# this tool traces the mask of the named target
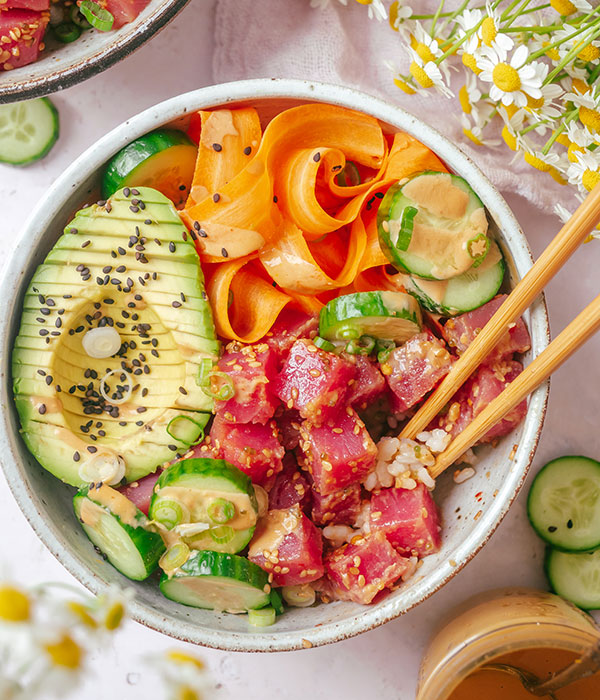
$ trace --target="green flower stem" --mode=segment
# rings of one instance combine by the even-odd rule
[[[593,71],[589,74],[588,80],[588,84],[592,85],[597,80],[599,75],[600,75],[600,63],[599,65],[595,67]]]
[[[454,19],[459,15],[466,9],[468,5],[470,0],[463,0],[463,3],[452,13],[450,13],[449,17],[443,23],[440,29],[440,33],[444,31],[450,20]],[[459,27],[458,23],[454,23],[454,25],[451,30],[447,38],[448,40],[455,34]]]
[[[441,0],[436,12],[432,19],[430,30],[430,35],[432,39],[434,38],[436,25],[444,6],[446,0]]]
[[[579,113],[579,109],[577,109],[572,111],[567,117],[564,117],[558,128],[554,131],[552,135],[544,145],[541,151],[543,155],[547,155],[551,148],[555,142],[559,135],[565,131],[568,124],[572,121],[577,118]]]
[[[582,31],[579,27],[578,29],[565,37],[552,43],[533,53],[529,55],[528,63],[546,54],[550,50],[559,46],[569,40],[581,34]],[[583,31],[584,32],[588,29],[596,27],[600,20],[596,19],[585,29]],[[559,68],[561,69],[567,64],[563,61]],[[581,50],[582,46],[578,49]],[[593,38],[589,41],[593,40]],[[578,51],[574,54],[578,53]]]
[[[508,18],[510,14],[513,10],[519,3],[523,1],[524,0],[513,0],[503,11],[500,18],[501,20],[502,21]]]
[[[557,66],[546,78],[543,84],[546,84],[552,81],[554,77],[560,73],[564,67],[569,63],[586,47],[600,34],[600,18],[587,28],[595,30],[590,32],[589,38],[575,46],[574,48],[570,50]],[[578,34],[579,32],[574,33]]]
[[[564,24],[557,24],[553,25],[548,25],[540,27],[516,26],[510,26],[502,27],[498,32],[505,33],[515,33],[519,32],[536,33],[547,33],[564,28]]]
[[[522,136],[537,128],[543,125],[551,123],[549,120],[542,120],[530,124],[523,129],[518,131],[517,133]]]
[[[523,0],[521,4],[514,13],[510,16],[506,17],[506,21],[503,27],[508,29],[512,24],[512,23],[522,16],[523,12],[526,10],[528,5],[530,4],[531,0]]]
[[[441,62],[451,55],[479,29],[485,17],[484,17],[472,28],[466,32],[464,36],[460,38],[449,47],[440,57],[436,59],[435,63],[438,67],[441,63]]]

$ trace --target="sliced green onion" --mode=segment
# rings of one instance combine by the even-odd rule
[[[88,29],[92,26],[87,19],[83,16],[79,9],[78,5],[72,5],[69,12],[70,19],[73,23],[81,29]]]
[[[417,208],[410,206],[406,206],[402,213],[398,235],[395,245],[400,251],[407,251],[412,238],[414,226],[414,219],[418,212]]]
[[[228,292],[228,309],[230,308],[233,303],[234,299],[234,295],[232,290],[230,289]]]
[[[470,256],[474,261],[472,267],[474,268],[479,266],[486,257],[490,247],[490,239],[484,234],[482,233],[467,241],[467,250]]]
[[[315,603],[316,597],[314,589],[309,584],[300,584],[296,585],[283,587],[282,591],[284,600],[291,606],[296,607],[307,607]]]
[[[203,392],[211,398],[218,401],[225,401],[233,397],[235,393],[232,377],[222,371],[213,371],[205,377],[203,377],[200,385]],[[221,383],[216,390],[213,386],[216,381]]]
[[[212,360],[204,357],[201,361],[198,373],[196,378],[196,382],[198,386],[202,387],[207,378],[212,371],[214,365]]]
[[[235,535],[235,531],[232,527],[225,525],[213,528],[208,531],[211,537],[216,543],[221,544],[226,544],[232,540]]]
[[[203,426],[191,417],[190,416],[181,414],[172,418],[166,426],[166,431],[171,438],[189,447],[199,444],[203,441],[205,436]],[[200,429],[200,435],[194,442],[190,442],[176,435],[173,431],[173,426],[178,421],[188,421],[192,423]]]
[[[355,186],[361,184],[361,177],[357,165],[352,161],[347,161],[345,166],[336,177],[336,184],[341,187],[346,187]]]
[[[375,348],[376,343],[375,338],[367,335],[364,335],[359,338],[350,340],[346,347],[346,353],[353,355],[361,354],[364,355],[369,355]]]
[[[325,351],[334,352],[336,349],[335,345],[329,341],[317,335],[313,340],[314,345],[319,348]]]
[[[386,362],[390,355],[396,347],[395,342],[391,340],[381,339],[377,339],[375,349],[377,353],[377,358],[378,362],[382,363]]]
[[[279,615],[283,614],[285,610],[282,597],[280,592],[276,589],[271,589],[270,594],[270,599],[271,605],[275,610],[276,614]]]
[[[90,24],[92,26],[100,31],[109,31],[112,27],[114,22],[114,18],[112,14],[97,3],[90,0],[84,0],[81,3],[79,8],[81,13]]]
[[[356,328],[352,327],[345,327],[347,328],[340,329],[338,333],[339,337],[344,340],[348,340],[357,339],[360,337],[360,332]]]
[[[77,40],[81,34],[81,28],[70,22],[64,22],[52,27],[52,32],[57,40],[63,43],[70,43]]]
[[[209,518],[215,523],[220,524],[224,524],[231,520],[235,515],[235,506],[231,501],[221,498],[217,498],[209,504],[207,511]]]
[[[166,571],[173,571],[181,567],[187,560],[190,554],[190,549],[185,543],[181,542],[169,547],[161,557],[159,561],[159,566]]]
[[[276,619],[276,612],[274,608],[269,606],[258,610],[252,610],[248,611],[248,621],[250,625],[258,627],[265,627],[273,625]]]
[[[157,504],[152,510],[154,519],[162,524],[170,530],[184,520],[184,513],[180,504],[176,501],[165,499],[160,499]]]

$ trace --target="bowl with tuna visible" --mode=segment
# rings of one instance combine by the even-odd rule
[[[345,88],[291,80],[255,80],[216,86],[181,95],[141,113],[97,142],[59,178],[33,213],[6,269],[2,311],[3,405],[8,406],[0,423],[4,469],[13,493],[39,537],[71,572],[94,592],[114,584],[134,587],[134,619],[172,636],[221,649],[255,651],[300,649],[348,638],[397,617],[432,595],[461,569],[489,539],[522,486],[537,445],[545,411],[547,386],[540,387],[435,481],[429,472],[437,457],[548,342],[548,320],[542,299],[517,321],[431,424],[410,439],[399,434],[532,264],[526,240],[506,203],[476,166],[450,142],[416,118],[375,98]]]

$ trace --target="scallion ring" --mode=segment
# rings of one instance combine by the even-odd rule
[[[181,542],[173,545],[168,548],[161,557],[159,561],[159,565],[165,572],[173,571],[181,567],[186,562],[190,555],[190,549],[185,543]]]
[[[100,382],[99,388],[101,394],[105,401],[113,405],[121,404],[126,402],[130,399],[132,392],[132,386],[131,379],[128,374],[121,369],[115,369],[106,373]],[[117,374],[121,376],[125,376],[125,380],[121,379],[123,383],[117,387],[125,388],[125,391],[120,398],[114,398],[109,395],[105,387],[106,383],[111,376]]]
[[[235,535],[235,531],[232,527],[225,525],[214,528],[208,530],[210,537],[218,544],[227,544],[233,539]]]
[[[187,513],[185,513],[180,503],[169,499],[160,499],[152,509],[152,513],[155,520],[163,525],[168,529],[172,529],[179,524],[183,522],[186,517]]]
[[[235,506],[231,501],[221,498],[217,498],[208,505],[207,514],[212,521],[217,524],[222,525],[234,518],[235,514]]]
[[[375,338],[367,335],[364,335],[359,338],[350,340],[346,347],[346,353],[353,355],[369,355],[375,348],[376,343]]]
[[[190,416],[182,414],[174,417],[170,420],[166,427],[166,432],[170,437],[186,446],[190,447],[199,444],[203,441],[205,436],[203,426],[202,424],[195,420]],[[195,441],[191,442],[177,436],[173,431],[173,426],[178,421],[189,421],[200,429],[200,435]]]
[[[203,392],[211,398],[218,401],[225,401],[233,397],[235,391],[232,378],[224,372],[212,370],[211,373],[204,377],[200,385]],[[216,381],[218,388],[213,388]]]
[[[325,339],[320,336],[316,336],[313,340],[314,345],[322,350],[330,352],[334,352],[336,349],[335,345],[329,341]]]
[[[472,267],[475,268],[481,264],[487,255],[490,247],[490,239],[485,234],[481,233],[471,239],[467,243],[467,251],[472,259],[474,260]]]
[[[71,43],[77,40],[81,34],[81,28],[70,22],[62,22],[52,27],[52,32],[56,39],[62,43]]]
[[[415,217],[418,213],[418,209],[411,206],[406,206],[403,210],[401,215],[400,226],[397,239],[395,245],[400,251],[407,251],[410,245],[412,238],[414,226],[414,221]]]
[[[114,21],[114,16],[108,11],[97,3],[90,0],[84,0],[81,3],[79,8],[81,13],[93,27],[101,31],[108,31],[112,28]]]
[[[83,15],[80,11],[78,5],[72,5],[69,12],[69,16],[71,21],[78,27],[83,30],[91,28],[91,25],[87,19]]]
[[[396,347],[395,341],[390,340],[382,339],[377,339],[375,347],[375,351],[377,352],[377,358],[378,362],[382,363],[386,362],[390,355]]]
[[[250,625],[258,627],[264,627],[274,625],[276,618],[276,612],[274,608],[270,606],[257,610],[248,610],[248,621]]]

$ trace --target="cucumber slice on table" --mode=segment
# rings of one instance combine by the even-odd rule
[[[74,510],[86,534],[91,541],[108,559],[113,566],[128,578],[135,580],[145,580],[158,567],[158,561],[166,548],[159,534],[145,530],[148,519],[135,505],[119,492],[104,484],[97,488],[93,485],[80,490],[74,497]]]
[[[535,478],[529,492],[527,508],[529,520],[540,537],[557,549],[570,552],[580,552],[600,548],[600,463],[592,459],[579,456],[568,456],[553,460],[544,466]]]
[[[182,206],[186,201],[192,181],[197,155],[197,147],[183,132],[173,129],[159,129],[145,135],[130,143],[115,155],[107,164],[102,179],[102,197],[107,199],[118,190],[125,187],[134,187],[147,186],[159,190],[177,206]]]
[[[57,110],[48,98],[40,98],[0,106],[0,162],[8,163],[14,165],[27,165],[41,159],[51,150],[59,136],[59,116]]]
[[[152,497],[149,514],[150,518],[170,530],[174,530],[191,549],[206,550],[234,553],[244,548],[252,538],[257,520],[258,507],[251,479],[240,470],[223,460],[211,459],[186,459],[171,465],[161,474]]]
[[[212,551],[195,551],[190,557],[170,578],[165,574],[161,577],[160,588],[165,597],[182,604],[199,608],[239,613],[263,608],[270,604],[270,587],[267,573],[244,557]]]
[[[414,176],[407,181],[392,185],[381,202],[377,216],[379,240],[383,251],[393,265],[400,270],[425,279],[449,279],[465,272],[471,267],[481,264],[487,254],[490,242],[487,236],[488,224],[484,207],[479,199],[464,179],[451,174],[425,171]]]
[[[404,342],[421,330],[422,325],[421,314],[418,302],[411,296],[402,292],[380,291],[373,291],[344,295],[333,299],[321,309],[319,324],[319,336],[329,341],[352,340],[364,336]]]
[[[554,592],[583,609],[590,610],[600,609],[600,550],[590,552],[570,553],[550,548],[547,554],[545,562],[546,575]]]
[[[424,308],[431,312],[445,316],[451,316],[464,313],[478,308],[493,298],[498,292],[504,279],[505,265],[503,257],[497,244],[492,241],[487,256],[480,266],[471,268],[464,273],[448,280],[440,281],[425,280],[412,276],[404,276],[404,285],[408,293],[412,294]]]

